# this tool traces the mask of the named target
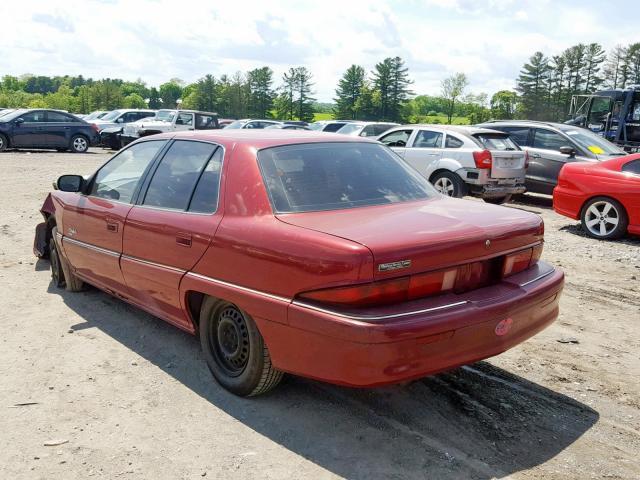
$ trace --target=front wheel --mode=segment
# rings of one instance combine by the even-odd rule
[[[71,138],[70,147],[71,151],[75,153],[84,153],[88,150],[89,146],[89,142],[88,142],[87,138],[81,135],[76,135]]]
[[[443,171],[436,174],[431,178],[431,182],[440,193],[447,196],[460,198],[466,195],[467,191],[466,185],[462,179],[455,173],[447,171]]]
[[[67,290],[74,292],[81,291],[84,287],[84,282],[74,275],[65,259],[58,250],[55,240],[57,233],[57,227],[53,227],[49,244],[49,256],[51,267],[51,274],[54,285],[58,288],[66,287]]]
[[[7,149],[8,145],[8,141],[6,136],[2,134],[0,134],[0,152],[1,152]]]
[[[626,233],[628,222],[628,216],[623,206],[615,200],[605,197],[595,197],[585,204],[582,210],[581,215],[582,228],[588,235],[594,238],[607,240],[620,238]]]
[[[503,204],[511,200],[512,196],[511,194],[500,197],[495,197],[483,198],[483,200],[487,203],[494,204],[498,205]]]
[[[202,349],[209,368],[216,380],[226,389],[239,396],[255,396],[273,389],[281,380],[283,373],[273,367],[268,349],[253,319],[234,305],[208,297],[203,303],[200,316],[200,336]]]

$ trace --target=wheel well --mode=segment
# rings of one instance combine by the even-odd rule
[[[433,182],[434,177],[438,174],[443,172],[454,173],[447,169],[443,168],[439,168],[433,172],[429,178],[429,182]]]
[[[8,136],[2,133],[0,133],[0,137],[1,135],[5,140],[7,148],[8,147],[11,145],[10,140]]]
[[[622,202],[621,202],[615,198],[612,197],[607,195],[595,195],[585,200],[580,209],[580,213],[579,214],[581,222],[582,220],[583,214],[587,204],[591,201],[597,198],[606,199],[614,201],[621,207],[623,213],[628,217],[628,213],[625,208]]]
[[[201,292],[195,291],[188,291],[186,294],[186,304],[190,318],[196,331],[199,331],[200,319],[201,308],[203,303],[206,298],[211,296]],[[211,297],[216,299],[217,302],[223,302],[224,300],[215,297]]]

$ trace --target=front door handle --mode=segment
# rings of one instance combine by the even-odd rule
[[[176,244],[186,247],[191,247],[192,243],[192,235],[187,233],[178,233],[176,236]]]
[[[106,220],[106,229],[111,232],[118,232],[119,228],[119,223],[115,220],[108,218]]]
[[[541,158],[541,155],[537,153],[534,153],[530,156],[533,158]]]

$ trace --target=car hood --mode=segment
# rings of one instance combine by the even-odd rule
[[[543,222],[539,216],[513,208],[485,204],[471,200],[454,199],[439,196],[422,202],[411,202],[334,211],[287,214],[278,214],[277,218],[286,223],[351,240],[368,247],[373,254],[376,265],[407,260],[411,260],[411,266],[394,272],[380,272],[375,268],[375,278],[384,278],[426,271],[497,256],[541,241],[543,236]]]

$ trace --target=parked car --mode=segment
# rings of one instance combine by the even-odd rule
[[[263,129],[269,126],[279,124],[283,122],[273,120],[259,119],[240,119],[229,124],[224,128],[229,130],[240,129]]]
[[[398,123],[380,122],[351,122],[344,125],[338,130],[335,132],[337,133],[355,136],[370,137],[377,137],[387,131],[391,128],[399,125]]]
[[[5,109],[1,109],[0,112],[0,117],[4,116],[15,111],[17,109],[7,108]]]
[[[283,123],[279,123],[281,124],[277,124],[271,125],[265,128],[266,129],[268,130],[272,129],[291,130],[310,130],[310,128],[306,126],[297,124]]]
[[[317,121],[309,124],[309,128],[312,130],[327,132],[336,132],[351,121],[345,120],[330,120],[328,121]]]
[[[211,130],[219,128],[218,121],[218,114],[210,112],[203,112],[196,110],[160,110],[154,118],[147,118],[133,123],[127,124],[124,128],[121,138],[121,145],[124,146],[139,138],[160,133],[173,132],[179,132],[185,130]]]
[[[509,133],[514,141],[529,154],[529,165],[526,175],[526,183],[527,191],[551,195],[557,183],[559,171],[566,163],[584,161],[601,161],[627,154],[623,150],[602,137],[586,129],[571,125],[547,122],[527,121],[514,121],[508,120],[488,122],[478,125],[478,127],[494,129]]]
[[[76,153],[85,153],[91,145],[96,145],[98,138],[98,133],[96,127],[68,113],[57,110],[43,109],[18,109],[0,117],[0,151],[10,148],[38,148],[55,149],[59,151],[69,150]]]
[[[106,128],[121,127],[125,124],[137,121],[144,118],[154,117],[155,113],[155,110],[138,109],[119,109],[109,112],[100,119],[92,120],[91,123],[95,124],[100,131]]]
[[[591,237],[599,239],[617,239],[628,233],[640,236],[640,153],[601,162],[577,162],[565,164],[560,171],[557,184],[553,193],[553,207],[557,213],[575,219],[581,220],[583,230]]]
[[[75,292],[86,281],[199,337],[207,364],[220,384],[237,395],[255,395],[273,388],[285,372],[343,385],[376,386],[417,378],[501,353],[540,331],[556,319],[564,274],[541,260],[544,223],[533,213],[440,196],[425,180],[386,147],[372,140],[341,135],[318,135],[311,132],[251,132],[226,129],[206,132],[181,132],[141,138],[117,154],[91,176],[63,175],[41,209],[46,220],[36,228],[35,250],[40,256],[48,240],[53,282]]]
[[[82,117],[85,121],[88,121],[101,119],[111,112],[107,111],[102,111],[98,110],[90,113]]]
[[[390,147],[434,185],[439,192],[447,196],[462,197],[468,194],[480,197],[488,203],[503,203],[509,200],[513,194],[524,193],[525,189],[524,182],[527,159],[526,154],[513,142],[509,139],[509,135],[498,131],[465,126],[421,125],[405,125],[392,128],[379,137],[380,141]]]
[[[219,128],[225,128],[236,120],[230,119],[220,119],[218,120]]]

